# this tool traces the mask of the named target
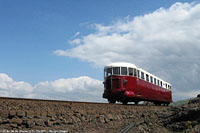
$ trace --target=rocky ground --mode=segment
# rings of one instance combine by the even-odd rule
[[[182,106],[178,106],[172,107],[168,109],[165,111],[161,112],[158,116],[159,122],[166,128],[174,132],[185,132],[200,133],[200,97],[198,97],[194,99],[189,101],[189,103]]]
[[[138,106],[132,105],[110,104],[85,103],[75,102],[66,102],[33,100],[15,99],[10,99],[0,98],[0,132],[14,131],[23,132],[47,132],[45,131],[54,132],[94,132],[98,133],[107,132],[120,132],[131,123],[133,126],[129,132],[139,133],[152,132],[158,132],[156,133],[165,132],[200,132],[200,98],[197,98],[191,101],[187,104],[183,106],[172,107],[160,106],[151,106],[153,105],[146,106],[142,105]]]

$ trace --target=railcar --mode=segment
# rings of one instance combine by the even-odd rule
[[[126,104],[129,102],[135,102],[135,104],[138,104],[138,102],[143,101],[148,101],[152,102],[157,105],[169,105],[170,102],[172,102],[172,97],[171,84],[144,70],[140,68],[133,64],[124,62],[115,62],[117,63],[112,63],[104,67],[104,89],[103,98],[107,98],[109,103],[116,103],[116,101]]]

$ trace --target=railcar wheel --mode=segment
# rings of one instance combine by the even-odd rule
[[[166,106],[169,106],[169,103],[166,103]]]
[[[169,103],[165,102],[167,103],[163,103],[163,106],[169,106]]]
[[[154,102],[155,106],[161,106],[161,103],[159,102]]]
[[[116,102],[116,100],[114,99],[109,99],[108,102],[111,103],[115,104]]]
[[[123,105],[127,105],[128,101],[124,100],[123,102],[122,100]]]
[[[138,101],[135,101],[135,105],[138,105]]]
[[[121,100],[121,101],[123,105],[127,105],[128,102],[126,98],[124,96]]]

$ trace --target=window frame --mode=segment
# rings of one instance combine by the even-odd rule
[[[104,79],[106,77],[107,73],[107,69],[105,67],[104,72]]]
[[[145,76],[143,75],[145,75],[143,71],[141,71],[141,79],[145,80]]]
[[[108,68],[107,67],[106,73],[106,77],[111,76],[113,72],[112,71],[112,67]],[[110,76],[108,72],[109,72],[108,70],[111,70]]]
[[[154,78],[154,84],[157,85],[157,80],[158,79]]]
[[[128,75],[130,76],[134,76],[134,69],[130,67],[128,67]],[[132,75],[130,75],[130,70],[132,70]]]
[[[160,80],[157,80],[157,81],[158,84],[156,85],[160,86]]]
[[[137,69],[135,68],[133,68],[133,76],[137,77]]]
[[[128,71],[127,67],[126,67],[121,67],[121,75],[126,76],[128,75]],[[126,69],[126,74],[122,74],[122,72],[123,68],[127,68]],[[124,70],[125,70],[125,69],[124,69]]]
[[[149,81],[149,76],[150,75],[146,74],[146,81],[150,82]]]
[[[150,76],[150,81],[153,85],[153,78],[154,77]]]
[[[140,78],[140,70],[137,70],[137,77]]]
[[[120,75],[120,67],[114,67],[112,68],[113,72],[112,75]],[[118,68],[116,69],[118,69],[118,73],[114,73],[114,69]]]

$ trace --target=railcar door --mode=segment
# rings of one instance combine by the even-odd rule
[[[112,80],[111,84],[112,84],[111,88],[113,89],[111,90],[115,90],[114,91],[118,89],[119,87],[119,79],[120,78],[116,77],[113,76],[111,80]]]

